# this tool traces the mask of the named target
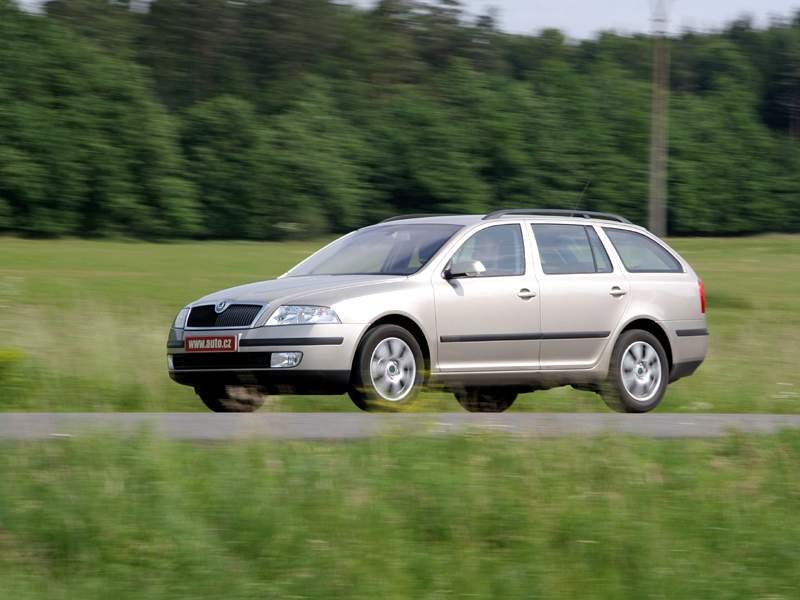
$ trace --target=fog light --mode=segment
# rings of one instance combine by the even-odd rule
[[[301,362],[302,356],[302,352],[277,352],[271,354],[271,368],[289,368],[297,366]]]
[[[168,369],[170,370],[174,370],[174,363],[172,354],[167,356],[168,364]]]

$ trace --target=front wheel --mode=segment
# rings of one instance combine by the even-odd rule
[[[668,382],[668,361],[663,347],[659,340],[649,332],[641,330],[630,330],[622,334],[616,344],[612,355],[608,378],[601,388],[601,396],[609,407],[619,412],[636,413],[646,413],[657,407],[665,394]]]
[[[461,407],[470,412],[495,413],[503,412],[512,406],[516,399],[518,394],[512,390],[505,390],[501,388],[468,388],[454,393]]]
[[[418,342],[407,330],[399,326],[386,324],[376,327],[368,332],[359,346],[354,365],[349,396],[357,407],[366,411],[397,411],[404,410],[411,406],[419,393],[423,382],[424,358]]]

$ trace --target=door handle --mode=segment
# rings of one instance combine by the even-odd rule
[[[536,297],[536,293],[526,288],[524,288],[519,291],[518,296],[520,298],[524,300],[528,300]]]
[[[616,298],[622,297],[628,293],[624,290],[617,286],[615,286],[611,288],[610,295]]]

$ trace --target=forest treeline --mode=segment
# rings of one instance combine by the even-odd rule
[[[649,38],[604,33],[589,41],[571,42],[555,29],[519,36],[499,31],[492,13],[467,17],[458,1],[383,0],[367,10],[328,0],[171,0],[119,2],[112,0],[53,0],[37,16],[19,10],[12,0],[0,0],[0,231],[37,236],[114,236],[156,238],[278,239],[347,230],[393,214],[408,212],[474,212],[513,206],[571,207],[618,212],[646,224],[651,58]],[[672,40],[669,183],[669,229],[672,234],[732,234],[768,231],[800,231],[800,13],[759,30],[744,18],[714,33],[686,32]]]

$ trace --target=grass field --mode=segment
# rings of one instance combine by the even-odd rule
[[[166,244],[78,241],[37,241],[0,238],[0,408],[6,410],[199,410],[200,406],[191,390],[173,384],[166,375],[164,342],[170,322],[180,307],[204,293],[239,283],[275,277],[319,246],[323,242]],[[800,412],[800,237],[768,236],[737,239],[678,239],[671,242],[699,270],[708,290],[712,352],[698,374],[673,386],[659,411],[737,412],[741,411]],[[561,389],[524,396],[514,410],[607,410],[596,395]],[[346,397],[287,398],[273,398],[264,410],[352,410]],[[428,394],[420,406],[420,410],[458,410],[448,394]]]
[[[129,439],[99,438],[4,446],[0,455],[0,597],[17,600],[115,599],[410,598],[592,598],[597,599],[796,598],[800,557],[800,480],[796,477],[800,454],[800,434],[788,433],[773,437],[732,437],[711,441],[656,441],[628,438],[521,441],[492,436],[386,439],[344,444],[260,443],[196,446],[139,435]]]

